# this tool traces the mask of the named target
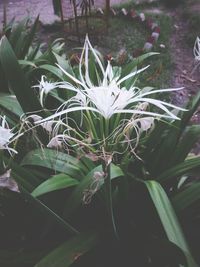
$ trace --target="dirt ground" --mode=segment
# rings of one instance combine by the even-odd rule
[[[174,29],[173,34],[170,41],[171,45],[171,53],[174,64],[174,70],[171,79],[171,87],[184,87],[184,89],[173,94],[173,102],[181,105],[187,102],[190,98],[195,96],[200,90],[200,67],[196,68],[198,63],[194,61],[193,46],[190,47],[186,41],[186,37],[191,33],[189,32],[193,30],[190,25],[188,19],[184,15],[184,10],[178,8],[170,11],[169,13],[172,17],[174,21]],[[200,0],[193,3],[189,4],[188,3],[189,13],[194,14],[200,14]],[[193,116],[191,122],[193,124],[200,124],[200,107]],[[200,141],[195,146],[193,151],[196,155],[200,153]]]
[[[170,14],[174,20],[174,31],[170,41],[171,45],[171,52],[173,60],[175,67],[171,81],[172,87],[184,87],[184,91],[177,93],[174,95],[176,103],[183,103],[187,101],[187,99],[194,95],[199,91],[200,87],[200,69],[196,68],[196,64],[194,58],[193,51],[193,47],[189,47],[185,40],[187,35],[192,29],[190,29],[188,22],[184,17],[181,9],[178,8],[170,12]],[[191,10],[195,13],[197,9],[191,6]],[[198,5],[200,11],[200,2]]]

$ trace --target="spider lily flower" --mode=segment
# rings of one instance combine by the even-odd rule
[[[79,66],[79,78],[75,77],[58,65],[58,66],[71,81],[71,83],[67,82],[63,82],[57,87],[66,89],[74,92],[77,94],[69,99],[63,104],[57,110],[54,114],[44,119],[37,121],[36,124],[41,124],[45,122],[53,120],[57,118],[61,119],[63,115],[69,116],[70,112],[81,112],[86,111],[85,116],[92,113],[98,121],[104,119],[107,124],[115,116],[114,121],[117,117],[117,122],[113,124],[116,128],[119,125],[123,125],[121,129],[121,134],[125,126],[122,121],[123,121],[125,115],[133,120],[133,118],[138,120],[144,117],[152,117],[157,119],[162,118],[167,118],[173,120],[177,120],[179,119],[172,109],[185,111],[185,109],[178,107],[174,105],[151,97],[153,95],[157,93],[169,92],[183,89],[182,88],[168,89],[164,89],[148,91],[141,90],[135,86],[134,81],[128,90],[125,86],[126,81],[132,78],[143,71],[148,68],[148,66],[130,73],[123,77],[112,67],[109,60],[105,69],[99,56],[91,44],[87,36],[86,37],[85,42],[81,56]],[[89,52],[91,53],[96,62],[97,66],[96,70],[97,76],[98,84],[94,84],[92,79],[90,78],[89,59]],[[153,106],[157,108],[156,112],[151,111],[141,107],[143,103],[146,106]],[[125,121],[131,125],[136,125],[128,120]],[[111,134],[109,133],[101,136],[107,137]],[[109,130],[114,133],[115,129]]]
[[[20,136],[23,134],[20,134],[16,136],[12,131],[12,129],[9,129],[9,126],[7,122],[6,121],[5,116],[0,116],[0,121],[1,119],[0,126],[0,150],[6,150],[10,153],[16,153],[18,152],[14,149],[9,147],[9,144],[15,140]]]
[[[40,102],[43,107],[44,96],[48,94],[51,90],[58,88],[62,83],[63,82],[54,82],[54,83],[47,81],[46,76],[43,75],[41,78],[41,80],[39,84],[34,86],[32,87],[34,88],[38,88],[39,90],[39,92]]]
[[[197,37],[195,42],[193,50],[194,56],[196,61],[200,61],[200,38],[198,37]]]
[[[149,98],[148,96],[156,93],[169,92],[183,89],[182,88],[154,90],[149,92],[144,93],[133,85],[130,89],[126,89],[122,84],[129,79],[135,76],[150,66],[148,66],[136,71],[134,71],[122,78],[114,73],[114,72],[109,60],[106,69],[104,69],[102,62],[94,49],[90,43],[90,42],[87,36],[86,38],[79,65],[79,73],[80,79],[78,79],[66,71],[60,66],[58,66],[64,73],[66,75],[72,80],[73,84],[62,82],[62,86],[57,83],[55,84],[59,87],[77,92],[76,96],[68,100],[68,103],[77,103],[72,107],[70,106],[57,112],[53,115],[36,123],[40,123],[74,111],[87,110],[98,113],[106,119],[110,119],[114,114],[121,113],[126,113],[142,115],[151,115],[157,117],[161,117],[175,119],[180,119],[167,108],[182,110],[186,110],[184,109],[160,100]],[[98,86],[94,85],[89,74],[89,49],[95,58],[99,68],[101,76],[103,77],[99,82]],[[166,113],[165,114],[136,110],[135,105],[141,102],[147,102],[157,107]],[[85,72],[83,73],[82,69],[83,61],[85,66]],[[43,76],[41,80],[44,80]],[[52,87],[55,87],[53,83]],[[75,97],[78,101],[75,101]],[[48,93],[47,90],[44,92]]]

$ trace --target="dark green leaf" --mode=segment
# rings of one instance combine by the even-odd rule
[[[12,113],[19,117],[23,114],[23,111],[16,98],[15,95],[1,94],[0,95],[0,105],[3,109],[7,110]]]
[[[78,231],[72,226],[64,220],[57,214],[43,203],[41,201],[34,197],[26,190],[19,184],[20,188],[20,191],[24,194],[25,198],[33,204],[39,210],[48,217],[56,222],[60,225],[68,232],[74,234],[78,234]]]
[[[41,184],[32,192],[32,196],[37,197],[43,194],[57,190],[61,189],[66,188],[77,185],[78,183],[78,181],[72,178],[65,174],[59,174],[52,177]]]
[[[196,182],[189,186],[185,189],[179,193],[176,194],[175,197],[172,198],[172,202],[174,206],[177,211],[178,212],[182,211],[185,209],[190,207],[191,205],[200,200],[200,182]]]
[[[24,112],[37,111],[42,109],[41,105],[40,105],[39,101],[34,93],[33,89],[31,88],[29,83],[25,77],[23,73],[15,55],[6,37],[5,36],[1,38],[0,45],[0,60],[11,89],[12,89],[16,96]]]
[[[59,172],[67,174],[73,177],[78,177],[76,178],[80,179],[81,173],[85,170],[85,166],[77,159],[67,154],[53,150],[49,149],[45,149],[41,150],[42,149],[37,149],[29,152],[24,158],[21,163],[22,166],[29,165],[45,167],[53,170]]]
[[[174,178],[175,177],[181,176],[188,172],[194,170],[192,169],[200,168],[200,157],[192,157],[194,158],[189,158],[187,159],[183,162],[167,170],[160,175],[158,176],[157,180],[160,182],[164,182]]]
[[[22,51],[20,56],[22,57],[20,58],[25,58],[25,57],[27,54],[32,43],[35,36],[35,35],[39,21],[39,15],[38,15],[33,24],[27,36],[24,44],[23,47]]]
[[[181,248],[184,253],[188,263],[187,267],[197,267],[197,265],[194,260],[189,249],[188,245],[186,241],[180,225],[178,221],[177,217],[171,204],[165,192],[161,186],[160,184],[155,181],[144,181],[145,185],[146,185],[153,202],[158,214],[161,221],[164,229],[169,240],[175,244],[180,248]]]
[[[95,172],[102,172],[102,167],[103,166],[99,165],[89,172],[87,176],[83,178],[83,179],[79,184],[74,190],[70,197],[67,201],[65,208],[64,215],[65,217],[72,212],[78,207],[79,207],[83,200],[83,196],[84,190],[88,189],[92,181]],[[122,171],[119,167],[113,164],[111,164],[111,179],[117,178],[118,177],[123,176],[123,172]]]
[[[80,257],[90,250],[98,243],[98,239],[96,234],[92,233],[83,233],[66,242],[57,248],[45,257],[38,263],[33,267],[68,267]]]

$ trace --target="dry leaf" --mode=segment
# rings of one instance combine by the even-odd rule
[[[0,188],[5,188],[15,192],[20,192],[18,186],[18,185],[15,181],[15,180],[11,178],[11,170],[9,170],[4,173],[5,174],[0,175]]]

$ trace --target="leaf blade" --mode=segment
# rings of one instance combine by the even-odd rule
[[[78,181],[65,174],[57,174],[59,175],[55,175],[41,184],[36,188],[34,190],[31,194],[33,195],[31,196],[37,197],[47,193],[61,189],[62,189],[77,185],[78,183]]]

